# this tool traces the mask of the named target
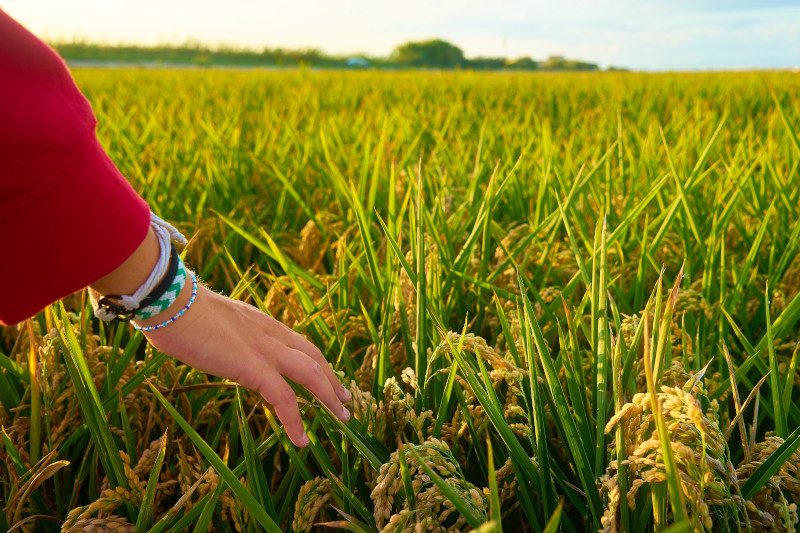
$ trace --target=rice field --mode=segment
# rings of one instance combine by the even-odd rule
[[[17,327],[0,329],[0,528],[18,531],[272,531],[435,532],[796,531],[800,498],[800,426],[798,357],[800,308],[800,75],[791,73],[637,74],[503,74],[456,72],[267,72],[76,70],[77,81],[94,105],[104,146],[155,212],[192,237],[184,258],[210,286],[278,317],[318,345],[352,393],[352,419],[345,425],[297,386],[310,446],[294,448],[277,420],[256,394],[183,365],[153,349],[130,326],[98,324],[84,294],[76,294]]]

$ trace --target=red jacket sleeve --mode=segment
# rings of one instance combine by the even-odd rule
[[[144,239],[149,225],[149,209],[106,155],[95,135],[96,121],[90,106],[73,81],[65,64],[55,52],[0,10],[0,324],[12,324],[30,317],[47,305],[88,285],[114,270],[134,252]]]

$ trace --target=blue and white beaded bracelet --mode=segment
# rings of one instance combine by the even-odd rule
[[[159,247],[159,255],[155,265],[145,282],[130,295],[121,295],[111,294],[101,295],[92,290],[89,291],[95,315],[102,320],[107,322],[116,321],[144,320],[164,310],[172,304],[167,293],[176,286],[183,287],[186,275],[181,260],[173,243],[176,242],[185,246],[188,242],[175,228],[151,212],[151,231],[155,234]],[[182,273],[182,281],[175,278]]]
[[[180,318],[189,309],[196,299],[198,282],[196,276],[193,271],[186,269],[192,281],[192,292],[191,297],[187,304],[175,315],[161,323],[151,326],[141,327],[133,323],[134,328],[144,332],[157,330],[165,327],[171,324]]]

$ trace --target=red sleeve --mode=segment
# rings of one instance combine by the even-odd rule
[[[0,10],[0,324],[12,324],[30,317],[47,305],[88,285],[114,270],[134,252],[144,239],[149,225],[149,209],[106,155],[95,135],[96,120],[89,104],[75,85],[65,64],[54,51]]]

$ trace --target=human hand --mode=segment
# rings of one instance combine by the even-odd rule
[[[350,412],[341,404],[350,400],[350,392],[340,383],[319,349],[306,339],[283,324],[250,305],[224,297],[199,284],[195,301],[180,319],[161,329],[143,332],[151,344],[159,350],[199,370],[235,381],[248,388],[258,391],[273,408],[293,443],[298,446],[306,446],[310,441],[305,433],[295,393],[284,378],[288,378],[302,385],[318,398],[332,413],[345,422],[350,418]],[[136,324],[140,326],[154,325],[175,314],[172,307],[162,314]],[[174,305],[180,310],[191,296],[191,283],[187,283]]]

